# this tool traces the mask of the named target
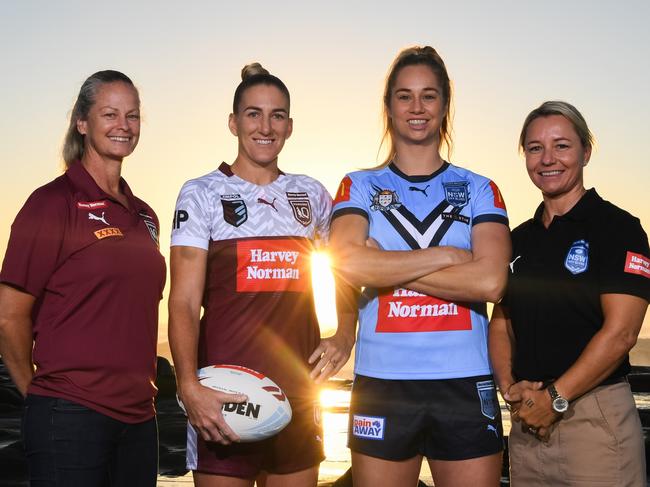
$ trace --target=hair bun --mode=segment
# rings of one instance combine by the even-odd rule
[[[252,76],[263,74],[266,75],[270,74],[268,70],[266,70],[259,62],[255,62],[247,65],[242,68],[241,75],[242,81],[243,81]]]

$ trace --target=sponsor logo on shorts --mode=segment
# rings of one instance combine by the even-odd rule
[[[223,211],[223,217],[226,222],[236,227],[241,226],[245,221],[246,223],[248,217],[246,204],[239,194],[232,194],[228,195],[220,195]]]
[[[635,253],[628,251],[626,257],[626,259],[624,271],[627,273],[635,274],[650,278],[650,259],[641,254]]]
[[[119,237],[123,236],[123,235],[120,229],[115,227],[110,227],[95,231],[94,234],[95,235],[97,239],[103,239],[109,237]]]
[[[352,185],[352,181],[350,177],[346,175],[341,182],[337,190],[333,204],[335,205],[339,203],[349,201],[350,199],[350,194]]]
[[[498,405],[494,383],[491,379],[486,381],[481,381],[476,383],[477,390],[480,401],[482,414],[493,421],[496,417],[498,409]]]
[[[497,437],[498,439],[499,435],[498,431],[496,427],[497,426],[491,425],[493,424],[488,424],[486,430],[487,428],[487,431],[493,432],[496,438]]]
[[[575,275],[585,272],[588,268],[589,258],[589,243],[584,240],[578,240],[573,243],[566,256],[564,265],[567,270]]]
[[[403,288],[386,289],[379,296],[378,318],[375,332],[421,332],[467,330],[472,330],[471,318],[469,309],[456,303],[447,301]]]
[[[303,292],[309,289],[308,276],[309,255],[311,250],[305,243],[291,239],[277,239],[263,240],[246,240],[237,242],[237,292],[275,292],[280,291]]]
[[[108,205],[106,200],[99,200],[101,201],[83,202],[77,202],[77,208],[80,209],[85,209],[90,210],[97,209],[106,208]]]
[[[293,211],[294,217],[299,223],[305,227],[309,226],[312,222],[312,211],[309,198],[307,192],[286,192],[286,195]]]
[[[189,219],[189,215],[187,211],[185,210],[180,209],[175,211],[172,226],[173,229],[179,229],[183,223],[187,221]]]
[[[384,440],[385,421],[385,417],[363,416],[354,414],[353,418],[352,431],[353,435],[360,438],[379,440]]]
[[[443,183],[446,201],[454,207],[461,208],[467,205],[470,199],[469,192],[469,181],[459,181],[455,182]]]

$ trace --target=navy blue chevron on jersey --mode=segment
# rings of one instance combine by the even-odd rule
[[[470,250],[473,225],[489,222],[508,225],[506,208],[496,184],[484,177],[446,162],[434,174],[423,176],[407,176],[392,164],[380,169],[352,172],[344,178],[335,197],[333,218],[348,214],[357,214],[369,220],[369,234],[383,250],[411,250],[439,246],[450,246]],[[438,379],[466,377],[491,373],[486,347],[487,319],[485,303],[472,304],[451,302],[395,286],[389,289],[365,289],[361,300],[355,369],[356,373],[372,377],[391,379]]]

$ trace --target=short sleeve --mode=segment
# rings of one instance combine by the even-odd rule
[[[172,227],[171,238],[171,246],[184,246],[197,247],[206,250],[208,249],[211,233],[210,227],[212,220],[212,215],[211,204],[204,187],[198,181],[194,180],[186,182],[182,187],[176,203]]]
[[[476,195],[472,195],[472,199],[474,203],[472,221],[472,225],[487,222],[491,222],[502,223],[508,226],[508,217],[505,202],[497,185],[491,180],[484,178],[480,178],[477,182]]]
[[[368,196],[364,190],[363,183],[349,173],[343,179],[339,185],[333,204],[333,212],[332,219],[347,214],[357,214],[369,220],[368,209]]]
[[[647,236],[638,219],[631,217],[611,226],[612,231],[605,231],[603,236],[604,240],[601,244],[601,250],[598,256],[600,294],[611,293],[628,294],[640,297],[650,301],[650,254]]]
[[[318,183],[319,191],[317,198],[318,210],[316,217],[316,229],[318,244],[320,246],[324,246],[327,244],[329,237],[329,232],[332,207],[332,199],[328,191],[322,184]]]
[[[59,266],[64,242],[66,224],[68,216],[68,205],[63,195],[48,195],[46,189],[42,188],[33,193],[28,199],[16,217],[11,227],[11,232],[0,275],[0,281],[23,290],[37,298],[41,295],[52,275]]]

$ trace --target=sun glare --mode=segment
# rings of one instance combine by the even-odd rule
[[[312,252],[311,265],[312,263],[312,283],[314,291],[315,304],[322,335],[328,335],[335,330],[337,325],[336,318],[335,297],[334,278],[330,266],[330,259],[328,254],[322,251]]]

